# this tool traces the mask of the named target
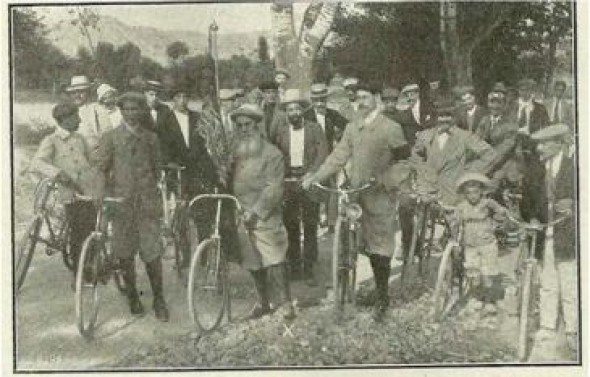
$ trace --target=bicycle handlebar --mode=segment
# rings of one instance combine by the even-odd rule
[[[217,193],[213,194],[202,194],[195,197],[189,202],[189,207],[191,207],[196,203],[200,201],[209,199],[218,200],[229,200],[234,202],[238,211],[242,211],[242,209],[241,205],[239,201],[235,196],[227,194],[220,194]]]
[[[557,224],[565,220],[570,215],[564,215],[548,223],[542,224],[544,223],[534,224],[525,222],[517,219],[510,214],[506,214],[507,219],[512,222],[517,224],[526,230],[533,230],[538,232],[542,231],[546,228]]]
[[[319,183],[314,183],[314,186],[321,189],[321,190],[332,193],[341,194],[352,194],[357,193],[368,190],[369,189],[375,186],[375,182],[371,182],[364,185],[360,187],[351,189],[333,188],[328,187],[323,185]]]
[[[173,163],[169,163],[167,164],[163,164],[159,166],[159,169],[164,170],[182,171],[186,169],[186,167],[178,164]]]
[[[98,200],[104,203],[123,203],[126,199],[122,197],[109,197],[97,198],[89,196],[87,196],[79,194],[74,194],[74,199],[78,201],[93,202],[97,200]]]

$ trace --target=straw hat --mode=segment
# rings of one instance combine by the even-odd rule
[[[108,84],[101,84],[97,89],[97,99],[100,101],[107,93],[111,92],[116,93],[117,91],[116,89]]]
[[[70,85],[66,88],[66,92],[83,91],[85,91],[89,89],[92,85],[92,84],[88,78],[89,77],[83,76],[85,75],[81,75],[79,76],[73,76],[71,79]]]
[[[493,183],[484,175],[480,173],[470,172],[463,175],[458,181],[456,186],[457,188],[457,192],[461,192],[465,184],[469,182],[477,182],[481,184],[484,188],[489,189],[493,189]]]
[[[238,116],[245,116],[252,119],[256,122],[260,122],[264,118],[264,114],[257,104],[245,103],[235,110],[230,113],[230,117],[234,122]]]

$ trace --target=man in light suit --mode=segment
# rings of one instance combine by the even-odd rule
[[[317,259],[318,250],[317,241],[317,229],[319,221],[319,204],[308,197],[306,193],[300,189],[298,180],[305,174],[314,173],[328,155],[328,148],[325,136],[318,124],[303,117],[303,108],[308,105],[298,89],[288,89],[283,102],[286,113],[286,122],[279,125],[273,142],[283,154],[285,163],[285,177],[295,179],[293,182],[286,182],[284,203],[283,220],[287,229],[289,244],[287,254],[287,259],[293,277],[299,276],[301,248],[300,240],[301,236],[300,226],[302,222],[304,239],[303,254],[303,272],[306,280],[313,282],[313,266]]]
[[[557,80],[554,85],[553,97],[548,100],[545,105],[549,113],[549,118],[551,123],[563,123],[568,125],[572,129],[574,129],[574,114],[572,104],[565,99],[564,96],[567,87],[566,82]]]
[[[548,114],[545,106],[534,101],[533,96],[534,91],[537,84],[533,79],[524,79],[519,81],[519,105],[517,113],[517,118],[519,127],[518,131],[517,148],[517,153],[526,165],[537,162],[539,158],[536,151],[536,143],[531,139],[530,135],[535,132],[548,126],[550,122]]]

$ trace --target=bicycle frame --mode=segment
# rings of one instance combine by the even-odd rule
[[[45,225],[49,234],[49,238],[45,238],[40,235],[37,238],[37,242],[40,242],[46,245],[46,254],[50,256],[57,252],[65,252],[67,246],[65,238],[69,222],[66,213],[64,216],[59,227],[54,230],[54,225],[50,219],[51,217],[50,211],[47,205],[52,193],[58,191],[58,185],[50,178],[43,178],[38,184],[35,191],[35,212]],[[41,193],[41,198],[37,201],[39,193]]]
[[[182,172],[186,167],[171,165],[164,165],[160,167],[161,171],[158,186],[160,190],[162,199],[163,206],[164,226],[171,230],[172,225],[172,218],[174,217],[174,213],[177,204],[183,204],[184,202],[182,195]],[[171,192],[168,188],[168,182],[170,171],[174,171],[176,175],[177,186],[175,191]],[[169,201],[168,197],[170,193],[171,203],[174,203],[174,208],[169,208]]]

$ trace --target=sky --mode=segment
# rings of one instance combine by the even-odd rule
[[[271,29],[271,3],[228,3],[218,4],[172,4],[110,5],[92,6],[101,14],[114,17],[130,25],[149,26],[165,30],[188,30],[206,33],[211,22],[215,19],[219,27],[219,33],[234,32],[267,31]],[[51,24],[63,19],[68,18],[67,7],[38,7],[39,12],[44,14],[47,22]],[[298,25],[307,4],[298,2],[295,6],[295,17],[296,23]]]

